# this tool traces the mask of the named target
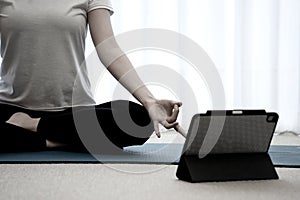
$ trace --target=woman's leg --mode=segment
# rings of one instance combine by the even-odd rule
[[[31,151],[38,151],[45,150],[46,146],[46,142],[45,138],[41,135],[20,127],[3,122],[0,125],[0,135],[1,133],[0,140],[0,152],[10,152]]]
[[[42,112],[30,111],[23,109],[9,109],[5,108],[7,110],[6,115],[7,116],[1,115],[1,133],[10,133],[9,137],[5,139],[15,140],[15,146],[21,145],[18,141],[29,141],[27,145],[32,146],[31,141],[43,141],[43,146],[46,138],[49,141],[68,145],[67,149],[74,150],[84,151],[86,150],[77,131],[74,121],[72,108],[62,111],[51,113],[53,112]],[[84,115],[87,113],[95,112],[98,122],[106,137],[115,145],[121,148],[133,145],[140,145],[146,142],[153,132],[153,126],[148,114],[148,113],[144,107],[135,103],[123,100],[119,100],[98,105],[94,107],[81,107],[75,111],[80,115]],[[37,129],[37,133],[4,122],[16,112],[22,112],[27,113],[32,117],[40,117]],[[18,134],[14,137],[10,137],[12,133]],[[27,140],[23,139],[27,136]],[[33,137],[39,137],[37,138],[32,138]]]
[[[28,151],[37,151],[45,149],[46,143],[45,138],[41,137],[43,136],[32,131],[26,129],[6,122],[14,113],[20,112],[20,110],[22,110],[17,107],[12,106],[3,104],[0,104],[0,108],[1,112],[0,117],[0,152],[5,152]]]
[[[136,103],[124,100],[119,100],[115,101],[109,102],[96,106],[96,114],[101,128],[108,139],[115,145],[121,148],[128,146],[137,145],[141,145],[145,143],[150,137],[154,130],[153,125],[146,109],[142,106]]]
[[[88,113],[95,112],[98,121],[98,123],[106,136],[113,144],[121,148],[133,145],[140,145],[146,142],[153,132],[154,131],[153,126],[146,109],[141,105],[131,102],[123,100],[119,100],[117,101],[109,102],[92,107],[84,107],[76,108],[76,115],[83,116],[90,116]],[[84,149],[84,145],[81,141],[80,135],[77,132],[76,126],[73,117],[73,111],[71,108],[50,116],[41,117],[39,124],[37,128],[38,132],[44,135],[47,140],[63,143],[70,144],[73,149],[79,148],[79,150]],[[88,125],[84,131],[89,131],[90,127]],[[85,119],[88,123],[89,119]],[[99,141],[100,146],[102,141]]]

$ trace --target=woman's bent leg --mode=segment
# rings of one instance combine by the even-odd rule
[[[44,137],[42,137],[42,135],[25,129],[14,125],[3,122],[1,122],[0,125],[0,152],[10,152],[31,151],[38,151],[45,150],[46,146],[46,141]]]
[[[0,129],[1,139],[0,146],[0,151],[16,151],[39,150],[44,149],[45,147],[46,140],[66,144],[68,147],[64,149],[80,151],[86,151],[85,145],[82,142],[80,136],[77,131],[73,116],[73,112],[72,107],[66,110],[53,113],[45,112],[38,112],[21,109],[16,109],[12,106],[2,106],[1,114]],[[145,143],[154,131],[153,126],[146,109],[140,105],[129,101],[119,100],[98,105],[94,107],[86,107],[84,106],[80,109],[76,109],[79,115],[88,112],[95,112],[98,122],[106,137],[110,142],[118,147],[122,148],[127,146],[138,145]],[[14,112],[23,112],[33,117],[41,117],[37,129],[37,133],[25,129],[5,122]],[[7,112],[3,112],[6,108]],[[99,141],[100,146],[102,141]]]
[[[145,143],[149,138],[152,134],[154,130],[153,125],[146,109],[142,106],[136,103],[130,101],[122,100],[115,101],[109,102],[96,106],[96,112],[99,123],[104,133],[109,140],[115,145],[121,148],[128,146],[137,145],[141,145]]]
[[[44,150],[46,146],[46,142],[45,138],[41,135],[37,133],[28,130],[12,124],[6,123],[6,122],[14,113],[18,112],[23,111],[23,109],[13,106],[4,104],[0,104],[0,152],[7,152],[30,151],[37,151]]]
[[[120,148],[135,145],[140,145],[146,142],[154,131],[153,126],[146,109],[141,105],[131,102],[123,100],[119,100],[98,105],[94,107],[81,107],[76,109],[76,115],[89,116],[87,113],[95,112],[98,122],[106,137],[111,143]],[[73,150],[74,149],[79,148],[79,150],[85,149],[80,137],[80,136],[84,136],[87,131],[91,131],[89,126],[87,125],[85,130],[81,133],[77,133],[76,125],[73,118],[73,112],[72,108],[51,116],[41,117],[37,130],[45,136],[48,140],[62,143],[71,144]],[[88,123],[90,119],[85,119]],[[103,141],[99,141],[100,146]]]

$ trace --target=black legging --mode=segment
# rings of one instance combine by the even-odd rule
[[[84,106],[72,108],[68,108],[62,111],[36,111],[25,109],[18,107],[4,104],[0,104],[0,152],[25,151],[37,151],[46,149],[46,140],[67,144],[68,145],[62,149],[68,150],[81,151],[86,151],[85,146],[81,139],[84,134],[82,130],[84,126],[84,132],[88,133],[94,130],[95,124],[89,124],[89,122],[94,113],[98,126],[102,129],[106,137],[111,143],[120,148],[133,145],[140,145],[146,142],[154,130],[153,125],[150,119],[147,111],[143,106],[129,101],[122,100],[118,100],[94,106]],[[16,112],[25,112],[33,118],[41,118],[38,125],[36,133],[14,125],[5,122]],[[81,132],[77,131],[78,125],[76,126],[75,122],[81,124]],[[75,120],[74,116],[79,116],[80,119]],[[100,146],[102,141],[99,141]]]

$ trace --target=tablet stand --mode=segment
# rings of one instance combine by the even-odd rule
[[[259,180],[274,179],[278,179],[278,176],[270,158],[268,153],[240,153],[236,154],[211,154],[201,159],[195,155],[186,155],[184,154],[181,156],[176,175],[179,179],[190,182],[232,181],[245,180]]]

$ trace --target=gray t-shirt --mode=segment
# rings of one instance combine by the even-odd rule
[[[95,9],[102,8],[109,9],[112,15],[113,11],[110,0],[0,0],[0,19],[1,53],[2,61],[0,71],[0,103],[10,104],[36,110],[58,110],[73,106],[82,105],[94,105],[95,103],[90,88],[90,83],[87,74],[87,70],[84,64],[85,39],[87,32],[87,13]],[[76,90],[77,95],[73,98],[73,90]]]

